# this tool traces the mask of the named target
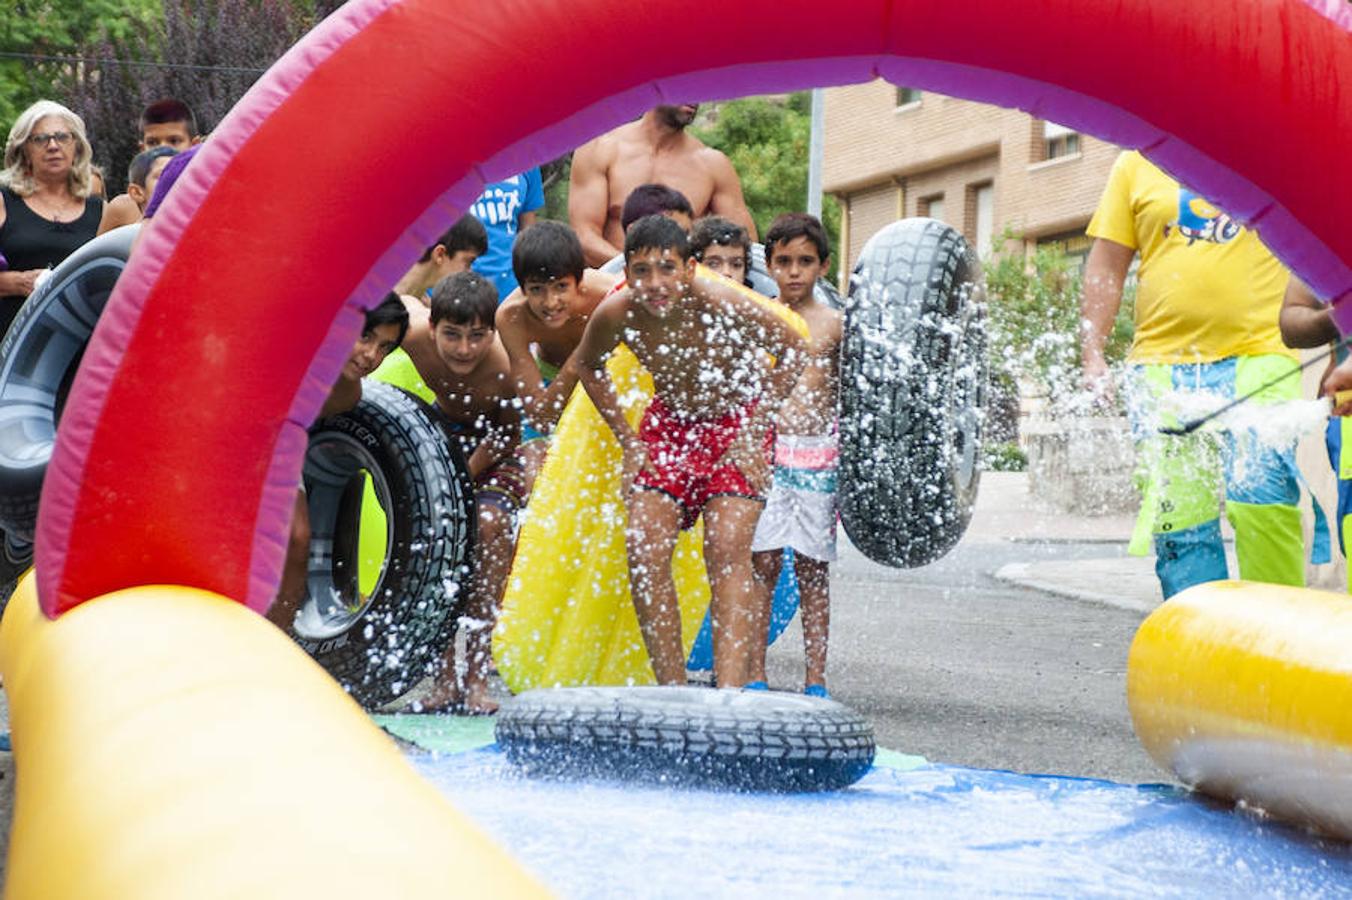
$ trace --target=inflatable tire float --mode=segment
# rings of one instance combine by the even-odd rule
[[[33,559],[33,544],[6,532],[0,532],[0,613],[4,609],[14,591],[21,576],[31,567]]]
[[[870,769],[876,751],[872,727],[857,713],[834,701],[792,694],[685,687],[581,688],[528,691],[504,705],[497,719],[495,737],[510,763],[532,776],[618,779],[753,791],[798,792],[838,790],[853,784]]]
[[[34,533],[41,488],[55,441],[57,425],[66,396],[85,349],[116,282],[126,264],[139,224],[111,231],[83,245],[55,268],[23,304],[0,346],[0,526],[7,532],[30,541]]]
[[[918,218],[898,221],[878,232],[865,244],[853,273],[841,352],[840,455],[840,499],[842,522],[852,542],[875,562],[898,567],[917,567],[939,559],[959,541],[970,519],[980,481],[978,463],[986,374],[984,314],[975,286],[979,264],[961,233],[937,220]]]
[[[304,467],[304,479],[312,534],[307,596],[290,631],[294,639],[365,707],[377,707],[398,698],[425,675],[433,674],[450,637],[467,578],[474,521],[463,462],[451,449],[421,403],[399,389],[366,379],[362,401],[350,412],[320,420],[312,427]],[[357,528],[372,517],[361,513],[367,480],[385,513],[384,564],[369,594],[358,590]]]

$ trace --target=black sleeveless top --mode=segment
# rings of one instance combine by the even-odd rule
[[[19,271],[55,267],[74,251],[95,236],[102,215],[103,201],[96,197],[86,198],[84,213],[76,220],[69,222],[54,222],[33,211],[20,196],[8,188],[0,188],[4,202],[6,218],[0,229],[0,251],[6,259],[8,270]]]
[[[0,227],[0,251],[5,259],[6,268],[15,272],[55,267],[83,244],[95,237],[103,209],[103,201],[95,197],[86,198],[84,213],[72,222],[54,222],[34,212],[18,194],[6,187],[0,189],[6,213],[5,221]],[[4,336],[25,298],[21,295],[0,296],[0,339]]]

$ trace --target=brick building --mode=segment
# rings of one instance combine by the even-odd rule
[[[1057,241],[1070,253],[1088,252],[1084,232],[1118,151],[1115,146],[1015,111],[878,82],[828,89],[825,94],[823,187],[842,207],[841,247],[845,249],[842,272],[847,272],[866,240],[888,222],[907,216],[930,215],[959,228],[984,256],[989,251],[992,236],[1011,226],[1030,243]]]

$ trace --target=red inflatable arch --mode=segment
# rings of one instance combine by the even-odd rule
[[[39,589],[48,615],[121,588],[158,582],[200,587],[265,608],[276,588],[308,422],[314,417],[359,325],[359,315],[476,195],[483,184],[552,157],[656,104],[885,79],[1025,110],[1136,148],[1258,230],[1274,250],[1326,296],[1336,297],[1344,329],[1352,323],[1352,179],[1346,159],[1352,109],[1341,88],[1352,84],[1352,39],[1341,0],[1111,0],[858,0],[840,7],[800,0],[651,4],[606,0],[354,0],[290,51],[231,112],[181,180],[107,308],[70,396],[42,503],[37,545]]]

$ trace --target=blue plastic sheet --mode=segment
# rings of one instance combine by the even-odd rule
[[[1175,788],[925,765],[908,770],[878,767],[847,792],[816,795],[745,795],[612,784],[529,781],[515,774],[500,753],[492,748],[447,756],[415,756],[414,763],[451,799],[563,898],[759,896],[785,897],[934,895],[963,896],[1347,896],[1352,890],[1352,850],[1215,805]]]

